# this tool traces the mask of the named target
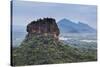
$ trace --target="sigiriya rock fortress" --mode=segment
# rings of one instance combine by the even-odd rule
[[[55,37],[53,38],[58,39],[58,37],[60,33],[59,29],[56,23],[56,20],[52,18],[45,18],[41,19],[41,18],[35,21],[33,21],[27,25],[27,30],[28,34],[37,34],[42,35]]]

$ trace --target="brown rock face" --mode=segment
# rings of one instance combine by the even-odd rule
[[[33,34],[31,33],[38,34],[47,36],[50,35],[54,37],[54,38],[58,38],[59,34],[60,34],[59,29],[56,23],[55,19],[51,18],[45,18],[43,19],[38,19],[37,21],[33,21],[27,25],[27,30],[28,34]]]

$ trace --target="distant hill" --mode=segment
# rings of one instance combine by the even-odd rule
[[[60,20],[57,24],[59,28],[61,33],[96,33],[96,30],[91,27],[87,24],[80,22],[76,23],[64,18],[65,19]]]

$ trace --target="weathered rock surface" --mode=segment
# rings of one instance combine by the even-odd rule
[[[58,38],[59,34],[60,34],[59,29],[56,23],[56,20],[52,18],[45,18],[41,19],[36,20],[38,21],[33,21],[27,25],[27,30],[28,34],[35,34],[46,35],[44,36],[50,35],[54,37],[54,38]]]

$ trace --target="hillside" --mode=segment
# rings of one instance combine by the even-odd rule
[[[91,61],[95,61],[97,60],[96,57],[96,51],[94,50],[88,50],[88,51],[86,50],[82,51],[84,50],[80,50],[76,48],[71,47],[67,45],[65,45],[62,43],[58,41],[55,41],[52,37],[48,36],[37,36],[31,35],[31,37],[29,38],[26,37],[25,39],[19,47],[15,48],[13,48],[12,61],[12,65],[15,66],[30,65],[45,64],[49,64],[64,63],[79,62]]]

